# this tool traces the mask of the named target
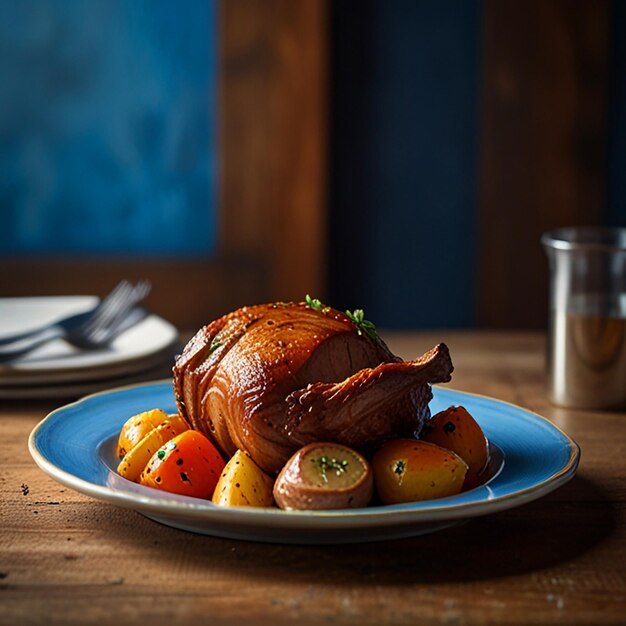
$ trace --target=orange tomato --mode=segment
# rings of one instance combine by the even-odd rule
[[[140,483],[154,488],[174,493],[208,499],[212,496],[221,473],[225,466],[225,462],[215,447],[202,433],[192,430],[187,430],[164,444],[152,457],[140,476]]]
[[[480,485],[483,481],[481,475],[487,464],[489,456],[488,442],[481,428],[465,408],[461,406],[453,406],[433,416],[426,424],[421,435],[422,440],[439,446],[452,451],[462,458],[468,466],[468,470],[465,480],[464,489],[469,489]]]

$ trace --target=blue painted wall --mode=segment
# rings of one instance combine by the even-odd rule
[[[207,254],[213,248],[215,236],[215,185],[216,0],[53,0],[2,0],[0,8],[0,253],[70,252]]]
[[[477,150],[477,126],[479,14],[477,2],[431,1],[347,2],[333,3],[333,41],[331,239],[330,302],[342,308],[364,307],[368,317],[386,328],[467,327],[474,323]]]

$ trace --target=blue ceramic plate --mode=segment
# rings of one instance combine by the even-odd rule
[[[98,393],[58,409],[46,417],[31,433],[29,445],[32,456],[41,469],[57,481],[89,496],[136,510],[158,522],[189,531],[237,539],[287,543],[335,543],[368,541],[406,537],[435,531],[471,518],[518,506],[545,495],[571,479],[577,468],[580,453],[577,444],[545,418],[516,406],[489,398],[436,387],[431,405],[432,414],[453,405],[464,405],[481,425],[493,449],[488,483],[457,496],[421,502],[341,511],[288,512],[273,508],[217,507],[208,501],[161,492],[127,481],[116,474],[115,446],[121,426],[131,415],[156,407],[175,413],[171,381],[162,381]]]

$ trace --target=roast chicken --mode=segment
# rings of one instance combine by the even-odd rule
[[[245,307],[224,316],[201,329],[191,340],[177,359],[173,370],[174,390],[179,412],[197,429],[209,437],[227,457],[239,449],[246,451],[261,468],[272,474],[278,473],[295,451],[307,444],[318,441],[336,442],[368,454],[389,438],[414,436],[430,416],[428,404],[432,396],[430,384],[448,382],[453,368],[447,347],[443,342],[416,360],[404,361],[393,354],[375,332],[372,325],[360,318],[310,303],[279,303]]]

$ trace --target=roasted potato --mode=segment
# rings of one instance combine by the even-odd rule
[[[367,460],[354,450],[339,444],[320,442],[314,442],[300,449],[292,456],[281,471],[274,486],[274,497],[279,508],[294,510],[327,510],[366,507],[370,500],[373,492],[373,476],[371,467]]]
[[[126,421],[123,426],[120,433],[117,446],[117,456],[122,457],[129,451],[154,428],[155,428],[167,419],[169,415],[164,411],[156,408],[138,414],[133,416]]]
[[[189,429],[188,424],[180,416],[174,415],[163,422],[159,425],[148,432],[131,450],[127,452],[118,466],[117,470],[120,475],[129,480],[137,482],[142,472],[156,451],[165,443],[181,433]]]
[[[270,507],[273,503],[273,496],[272,491],[274,480],[260,469],[248,454],[241,450],[237,450],[223,470],[214,492],[212,500],[216,505],[236,506]]]
[[[377,493],[384,504],[393,504],[434,499],[458,494],[462,489],[467,469],[466,463],[453,452],[427,442],[410,439],[395,439],[387,442],[375,455],[372,462]]]
[[[425,426],[421,436],[422,440],[434,444],[452,451],[462,458],[468,466],[468,470],[465,480],[464,489],[473,488],[482,483],[481,474],[486,468],[489,457],[488,442],[480,426],[463,406],[454,407],[454,406],[435,415]]]
[[[141,484],[173,493],[207,499],[211,497],[225,464],[220,454],[209,440],[202,433],[192,430],[186,430],[168,441],[157,450],[150,459],[140,477]]]

